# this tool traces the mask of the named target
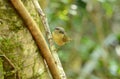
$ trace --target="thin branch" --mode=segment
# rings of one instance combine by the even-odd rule
[[[18,79],[20,79],[19,73],[15,66],[12,62],[7,56],[3,54],[4,55],[0,55],[0,57],[4,57],[5,60],[11,65],[14,70],[13,69],[12,73],[15,73],[15,77]]]
[[[39,49],[41,50],[40,54],[42,54],[42,55],[46,61],[48,66],[53,78],[56,79],[61,79],[59,74],[58,69],[53,58],[53,56],[52,56],[48,46],[46,42],[44,37],[39,29],[39,28],[36,23],[33,19],[29,13],[26,9],[22,2],[20,1],[22,0],[10,0],[15,8],[23,19],[32,35],[34,38],[37,44]]]
[[[16,68],[9,58],[5,55],[0,55],[0,57],[4,57],[5,59],[5,61],[6,59],[8,63],[15,69],[16,69]]]
[[[62,79],[67,79],[66,75],[64,71],[59,58],[57,53],[55,49],[54,43],[52,39],[52,35],[50,30],[49,27],[48,21],[46,16],[42,10],[38,2],[38,0],[33,0],[34,5],[41,18],[43,24],[46,32],[46,35],[48,39],[49,45],[50,43],[50,48],[52,52],[52,54],[56,63],[57,67],[58,67],[61,78]]]
[[[44,26],[43,26],[46,32],[46,35],[48,39],[48,43],[49,41],[51,51],[55,51],[54,48],[52,48],[54,45],[54,41],[53,43],[51,32],[49,28],[48,20],[47,20],[46,16],[42,10],[38,2],[38,0],[33,0],[34,5],[41,18],[41,20]]]

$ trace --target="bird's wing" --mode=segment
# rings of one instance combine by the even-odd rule
[[[67,38],[66,33],[63,37],[63,41],[66,42],[68,41],[68,36]]]

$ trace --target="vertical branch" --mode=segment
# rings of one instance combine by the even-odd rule
[[[38,47],[41,51],[40,54],[42,54],[42,55],[46,61],[47,64],[50,71],[52,75],[53,79],[61,79],[60,75],[58,71],[59,71],[56,65],[52,55],[51,56],[51,51],[50,51],[45,39],[38,27],[36,23],[33,19],[30,14],[25,7],[21,1],[22,0],[10,0],[14,7],[20,15],[24,21],[26,23],[27,27],[31,33],[34,38],[35,42],[37,43]]]
[[[39,14],[41,19],[46,32],[46,35],[48,39],[49,45],[50,43],[50,48],[52,52],[52,54],[56,63],[57,67],[58,68],[61,79],[67,79],[67,78],[64,71],[59,58],[57,52],[55,50],[55,46],[53,45],[54,43],[52,39],[52,35],[50,31],[48,21],[45,15],[40,6],[38,2],[38,0],[33,0],[34,5],[36,9]]]
[[[46,35],[48,39],[48,43],[49,41],[51,51],[54,51],[54,48],[51,47],[53,47],[53,43],[54,43],[52,40],[51,30],[50,32],[48,21],[45,14],[43,12],[38,2],[38,0],[33,0],[34,5],[36,9],[39,14],[44,27],[45,31],[46,31]]]

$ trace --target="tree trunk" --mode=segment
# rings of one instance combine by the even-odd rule
[[[42,57],[39,53],[39,51],[36,44],[33,39],[31,34],[22,20],[22,19],[16,11],[12,5],[10,1],[11,0],[0,0],[0,79],[51,79],[50,75],[45,66],[45,65],[44,61]],[[31,0],[23,0],[23,2],[29,12],[36,22],[40,25],[39,17],[35,10],[35,9]]]

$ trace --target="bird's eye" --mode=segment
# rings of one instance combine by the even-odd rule
[[[63,31],[59,31],[59,33],[64,34],[64,32]]]
[[[59,28],[55,28],[55,30],[59,30]]]

